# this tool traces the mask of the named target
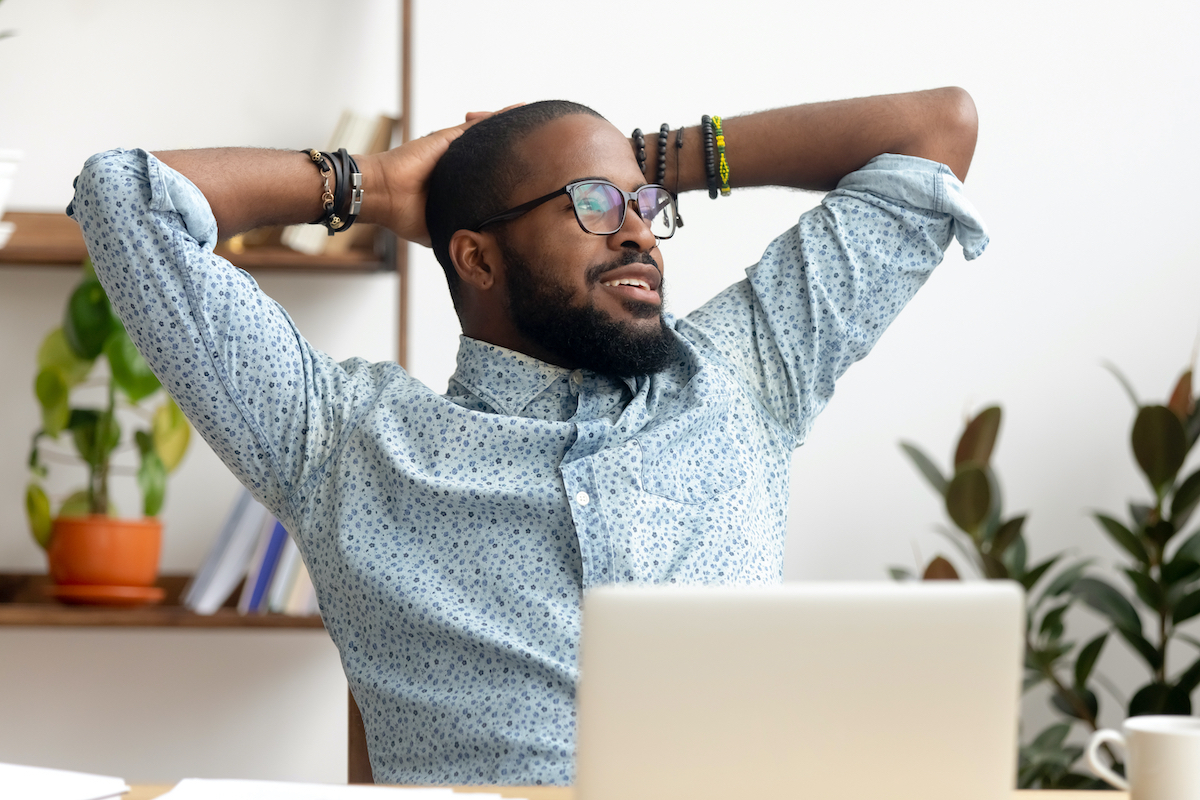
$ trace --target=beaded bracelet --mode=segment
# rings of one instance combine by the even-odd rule
[[[708,192],[710,199],[715,199],[718,195],[716,168],[714,153],[715,138],[712,118],[707,115],[702,115],[701,126],[704,148],[704,162]]]
[[[723,196],[729,196],[731,192],[729,181],[730,170],[726,157],[726,149],[721,118],[720,116],[714,116],[713,121],[716,145],[719,155],[719,160],[720,194]]]
[[[631,135],[639,169],[644,175],[646,158],[644,134],[640,128],[635,128]]]
[[[660,127],[658,142],[658,162],[655,182],[661,184],[665,181],[667,163],[667,142],[670,130],[670,126],[664,122]]]

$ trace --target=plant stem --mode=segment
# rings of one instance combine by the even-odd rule
[[[91,508],[93,514],[107,515],[108,511],[108,476],[111,454],[105,448],[114,419],[115,407],[115,383],[110,381],[108,385],[108,409],[97,426],[96,437],[92,454],[98,457],[92,473]]]

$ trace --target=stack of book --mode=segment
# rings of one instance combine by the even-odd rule
[[[240,584],[241,590],[237,604],[238,613],[253,614],[271,612],[304,617],[318,613],[315,591],[295,543],[282,524],[243,488],[230,511],[217,540],[199,571],[185,589],[182,600],[184,606],[203,616],[213,614],[229,600]]]

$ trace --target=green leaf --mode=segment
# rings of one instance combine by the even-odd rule
[[[1200,684],[1200,658],[1198,658],[1189,668],[1182,673],[1176,683],[1177,688],[1187,695],[1190,695]]]
[[[1185,540],[1175,552],[1174,559],[1187,558],[1200,562],[1200,529]]]
[[[1169,518],[1173,525],[1178,529],[1182,529],[1186,524],[1192,513],[1200,502],[1200,468],[1186,478],[1176,491],[1172,500]]]
[[[1039,630],[1041,635],[1050,639],[1060,639],[1064,630],[1063,621],[1063,617],[1070,607],[1070,603],[1066,603],[1046,613],[1042,620]]]
[[[85,280],[76,287],[68,301],[62,326],[67,343],[78,356],[84,359],[93,360],[100,354],[111,330],[112,316],[110,305],[102,287],[97,280]]]
[[[1171,486],[1184,461],[1187,451],[1184,428],[1178,417],[1166,406],[1145,406],[1140,410],[1134,423],[1131,440],[1136,460],[1153,488],[1162,497],[1165,489]]]
[[[1032,750],[1043,752],[1051,752],[1060,750],[1071,729],[1071,723],[1060,723],[1049,727],[1036,737],[1030,746]]]
[[[1157,671],[1161,666],[1163,654],[1156,648],[1140,633],[1134,631],[1118,628],[1118,632],[1146,662],[1152,671]]]
[[[1052,704],[1065,714],[1071,717],[1083,720],[1089,719],[1078,710],[1070,700],[1079,699],[1090,713],[1090,719],[1095,719],[1098,712],[1098,699],[1094,693],[1087,689],[1077,687],[1073,689],[1065,689],[1069,696],[1057,691],[1051,697]]]
[[[1027,547],[1023,535],[1018,535],[1014,543],[1006,549],[1001,559],[1012,577],[1023,582],[1027,564]]]
[[[1085,577],[1078,580],[1071,591],[1086,604],[1110,620],[1120,631],[1129,631],[1141,635],[1142,623],[1133,606],[1119,591],[1101,579],[1093,577]]]
[[[1104,633],[1091,640],[1082,650],[1076,659],[1074,669],[1076,687],[1086,687],[1088,681],[1097,660],[1106,642],[1108,634]]]
[[[119,443],[120,435],[120,428],[115,418],[106,412],[100,412],[90,409],[72,409],[68,427],[72,432],[75,445],[82,458],[91,465],[99,465]],[[102,442],[98,440],[103,431],[108,431]]]
[[[1180,583],[1184,583],[1192,580],[1200,574],[1200,563],[1186,556],[1181,557],[1177,555],[1174,559],[1162,566],[1161,571],[1163,585],[1170,587]]]
[[[1104,362],[1103,367],[1113,374],[1124,389],[1131,400],[1135,408],[1139,408],[1141,404],[1131,383],[1120,371],[1115,365],[1110,362]]]
[[[1130,514],[1135,523],[1135,528],[1143,528],[1149,523],[1151,516],[1154,512],[1154,507],[1140,503],[1130,502],[1129,507]]]
[[[937,493],[944,497],[948,484],[948,480],[928,456],[916,446],[902,441],[900,447],[908,456]]]
[[[1039,685],[1046,680],[1046,676],[1041,671],[1027,670],[1023,679],[1022,692],[1027,692],[1031,689]]]
[[[1176,685],[1169,690],[1164,707],[1161,713],[1173,715],[1190,716],[1192,712],[1192,705],[1189,693],[1182,690],[1180,686]]]
[[[87,490],[80,490],[73,493],[65,499],[58,513],[57,517],[70,517],[85,516],[91,513],[90,503],[89,502]],[[115,516],[116,514],[110,499],[110,503],[109,516]]]
[[[1163,588],[1152,576],[1132,569],[1124,569],[1123,571],[1134,586],[1138,597],[1151,609],[1157,611],[1161,609],[1164,603],[1165,595]]]
[[[1149,564],[1150,560],[1149,556],[1141,542],[1131,531],[1118,521],[1102,513],[1095,513],[1095,517],[1100,523],[1102,527],[1118,545],[1142,564]]]
[[[981,524],[986,520],[991,504],[991,491],[987,475],[983,469],[969,464],[956,472],[947,489],[946,498],[946,508],[951,518],[959,528],[974,536],[978,533]]]
[[[1163,683],[1153,682],[1139,689],[1130,701],[1128,711],[1128,716],[1134,716],[1169,713],[1166,709],[1171,687]]]
[[[891,578],[899,582],[914,580],[915,576],[911,570],[901,567],[890,567],[888,571]]]
[[[1009,578],[1009,574],[1005,565],[998,559],[987,553],[979,553],[985,577],[990,580],[1001,580]]]
[[[1182,598],[1175,608],[1173,613],[1172,620],[1176,626],[1200,614],[1200,590],[1196,590]]]
[[[76,385],[86,379],[94,364],[94,360],[81,359],[68,343],[63,329],[59,327],[50,332],[40,345],[37,355],[37,363],[39,370],[55,367],[61,370],[68,387]]]
[[[1031,569],[1020,578],[1020,582],[1027,592],[1031,590],[1045,573],[1058,561],[1062,554],[1052,557]]]
[[[42,419],[42,430],[47,436],[56,437],[65,429],[70,419],[69,388],[60,368],[51,366],[40,370],[35,380],[35,394],[39,403]]]
[[[982,468],[988,465],[997,437],[1002,415],[1001,409],[995,405],[983,410],[969,422],[957,446],[954,463],[956,470],[967,464],[973,464]]]
[[[1163,553],[1168,542],[1177,532],[1175,526],[1166,520],[1159,520],[1145,528],[1145,536],[1156,546],[1158,553]]]
[[[143,512],[145,516],[150,517],[156,516],[162,508],[166,485],[166,469],[158,455],[152,451],[143,454],[140,467],[137,473],[137,481],[143,495]]]
[[[186,418],[173,399],[168,396],[164,402],[154,413],[152,431],[154,448],[162,460],[168,472],[173,472],[181,462],[189,444],[191,428]]]
[[[1167,405],[1182,421],[1186,421],[1187,417],[1194,407],[1194,399],[1192,393],[1192,382],[1193,374],[1191,369],[1187,369],[1180,377],[1174,387]]]
[[[162,386],[119,322],[117,321],[111,334],[104,345],[104,354],[109,361],[113,382],[128,398],[131,403],[136,403],[159,390]]]
[[[989,549],[989,553],[996,558],[1002,558],[1006,550],[1020,537],[1023,525],[1026,519],[1026,515],[1020,515],[1005,521],[998,529]]]
[[[932,560],[927,566],[922,576],[922,580],[928,581],[939,580],[959,580],[959,575],[951,563],[946,559],[939,555]]]
[[[52,522],[49,499],[41,486],[35,483],[30,483],[26,488],[25,503],[26,513],[32,535],[39,545],[45,550],[49,547],[52,531]]]
[[[1048,597],[1055,597],[1071,590],[1078,580],[1082,577],[1083,573],[1091,564],[1091,560],[1084,560],[1062,571],[1055,578],[1044,591],[1044,595]]]

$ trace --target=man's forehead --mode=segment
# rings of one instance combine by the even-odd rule
[[[627,138],[606,120],[584,114],[571,114],[547,123],[531,133],[517,146],[525,176],[517,190],[518,195],[529,194],[531,198],[577,179],[587,177],[604,177],[630,190],[645,182]]]

